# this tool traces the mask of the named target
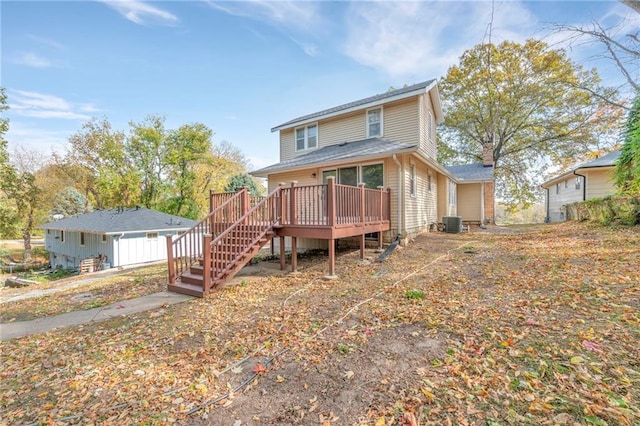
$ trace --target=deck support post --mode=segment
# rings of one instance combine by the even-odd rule
[[[212,262],[211,261],[211,248],[212,234],[204,234],[203,239],[203,246],[202,250],[203,254],[203,295],[205,296],[209,294],[211,285]]]
[[[175,265],[173,257],[173,244],[172,235],[166,235],[167,254],[168,264],[168,280],[169,284],[175,284],[176,279],[175,272]]]
[[[292,249],[291,258],[292,268],[292,272],[297,272],[297,237],[291,237]]]
[[[365,209],[366,211],[365,205],[366,201],[365,190],[365,183],[359,183],[358,185],[360,194],[360,198],[359,202],[360,206],[360,223],[363,224],[365,223]],[[359,236],[360,238],[360,258],[364,260],[365,242],[365,235],[364,233]]]
[[[336,240],[331,238],[328,242],[329,266],[329,273],[327,277],[328,278],[335,278],[335,244]]]
[[[280,268],[281,270],[285,270],[286,266],[285,249],[285,237],[280,235],[279,239],[280,263]]]

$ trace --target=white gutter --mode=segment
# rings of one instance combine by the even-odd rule
[[[400,162],[397,158],[397,154],[393,153],[392,158],[398,167],[398,236],[402,236],[403,212],[403,191],[402,166]]]

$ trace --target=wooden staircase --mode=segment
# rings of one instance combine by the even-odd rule
[[[219,242],[216,250],[212,250],[209,263],[209,268],[206,268],[204,256],[200,258],[197,263],[190,266],[189,270],[180,276],[180,280],[168,286],[169,291],[201,297],[205,296],[208,292],[204,291],[205,273],[210,274],[210,288],[214,288],[232,279],[269,241],[274,232],[270,229],[265,232],[258,230],[252,231],[247,235],[246,230],[240,231],[232,229],[225,239]]]
[[[279,192],[276,190],[249,209],[251,202],[246,189],[231,197],[193,228],[175,240],[167,243],[169,259],[169,291],[201,297],[208,295],[212,289],[230,280],[269,242],[274,233],[273,228],[279,221]],[[219,219],[230,220],[229,222],[223,222]],[[200,234],[202,239],[201,244],[199,240]],[[196,256],[192,251],[198,251]],[[209,231],[217,231],[217,234]]]

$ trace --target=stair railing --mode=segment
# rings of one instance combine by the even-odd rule
[[[211,259],[214,278],[212,281],[214,285],[240,261],[242,257],[258,244],[276,224],[280,223],[281,217],[280,194],[282,187],[278,187],[260,201],[234,223],[212,239],[211,244]]]
[[[191,266],[200,260],[203,255],[203,238],[208,235],[214,238],[231,224],[236,222],[247,210],[248,189],[244,188],[234,194],[227,196],[225,200],[215,208],[205,217],[190,229],[174,239],[170,234],[167,237],[168,279],[170,284],[174,284],[181,275],[188,271]]]

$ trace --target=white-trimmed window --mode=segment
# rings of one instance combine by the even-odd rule
[[[556,185],[556,194],[559,194],[560,192],[560,185],[558,182]]]
[[[577,190],[581,189],[581,177],[577,176],[575,182],[575,189]]]
[[[417,196],[416,195],[417,182],[416,179],[416,166],[411,164],[410,169],[410,195],[413,197]]]
[[[383,127],[382,129],[383,118],[382,107],[374,109],[367,110],[367,138],[377,137],[381,137],[383,134]]]
[[[84,232],[80,232],[80,245],[83,246],[85,245],[85,234]]]
[[[317,124],[313,124],[304,127],[296,128],[295,131],[296,147],[296,151],[316,148],[318,145],[318,128]]]
[[[335,169],[322,170],[323,183],[327,183],[328,176],[336,178],[336,183],[344,185],[356,186],[360,182],[364,183],[366,188],[375,189],[384,185],[384,169],[382,163],[375,163],[359,166],[351,166]]]
[[[158,237],[158,232],[149,232],[146,234],[146,238],[151,240],[152,239],[157,239]]]

